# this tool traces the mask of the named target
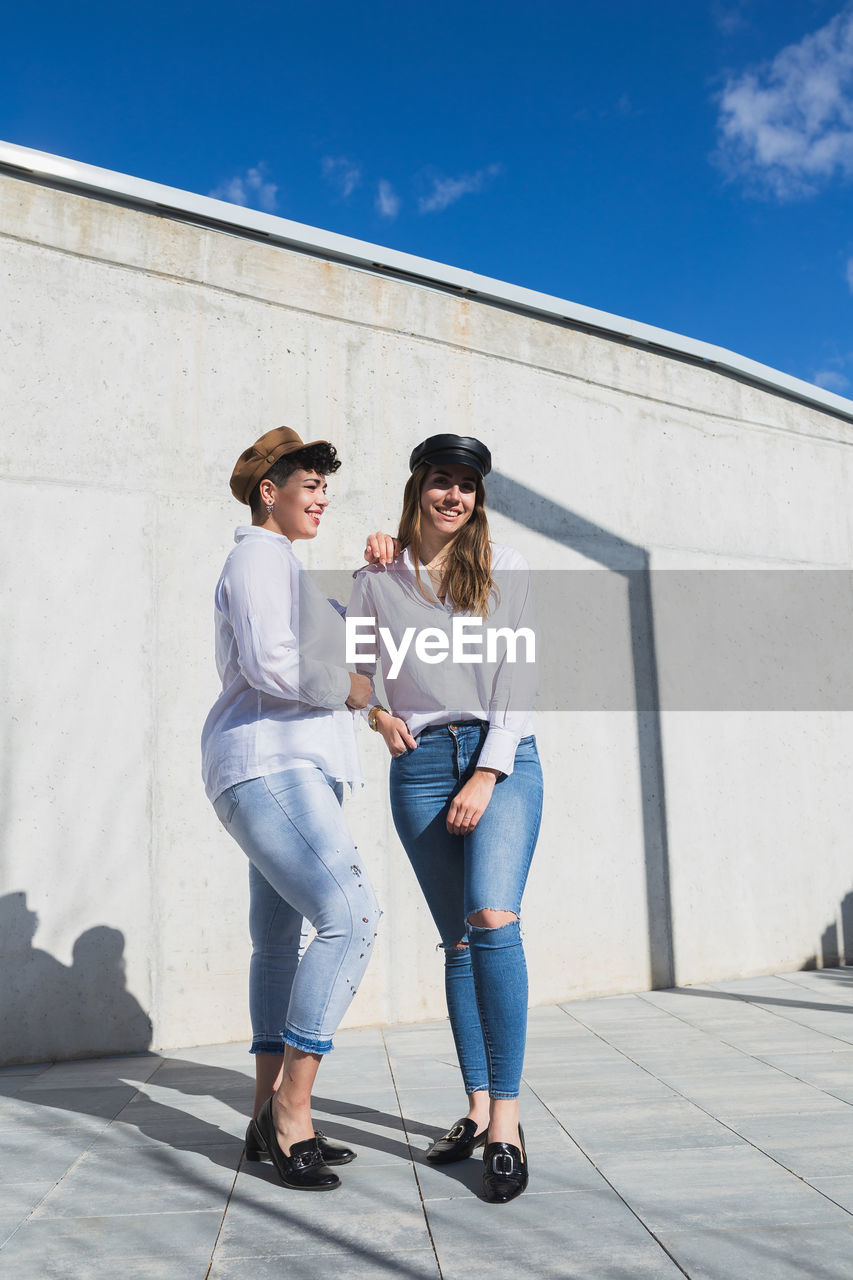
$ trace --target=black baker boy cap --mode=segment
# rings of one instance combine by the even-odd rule
[[[420,464],[426,462],[432,465],[451,464],[459,464],[468,466],[475,470],[481,477],[485,477],[491,469],[491,454],[487,447],[477,438],[452,434],[439,434],[430,437],[417,446],[412,452],[409,463],[411,472]]]

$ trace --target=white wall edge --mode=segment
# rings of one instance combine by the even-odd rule
[[[837,394],[720,347],[533,290],[265,213],[0,140],[0,172],[26,175],[151,210],[160,215],[200,221],[235,234],[260,235],[272,243],[362,269],[403,275],[411,282],[452,292],[552,321],[564,322],[696,361],[853,421],[853,401]]]

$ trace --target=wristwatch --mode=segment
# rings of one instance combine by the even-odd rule
[[[377,714],[381,711],[384,711],[388,713],[388,709],[380,704],[375,704],[370,710],[367,716],[367,721],[371,730],[378,732],[378,727],[376,721]]]

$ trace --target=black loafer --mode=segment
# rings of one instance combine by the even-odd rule
[[[325,1164],[330,1166],[347,1164],[356,1159],[357,1153],[348,1147],[331,1142],[321,1130],[315,1128],[315,1139],[322,1158]],[[250,1122],[246,1134],[246,1158],[248,1162],[271,1161],[271,1156],[266,1147],[258,1144],[258,1136],[252,1121]]]
[[[514,1145],[502,1142],[487,1143],[484,1150],[483,1191],[485,1199],[492,1203],[505,1203],[521,1194],[528,1185],[529,1174],[523,1132],[519,1124],[520,1149]]]
[[[271,1160],[285,1186],[294,1189],[318,1191],[331,1190],[341,1186],[341,1180],[325,1163],[319,1149],[316,1137],[292,1144],[289,1155],[283,1152],[277,1141],[272,1116],[272,1098],[265,1103],[255,1120],[250,1122],[247,1133],[247,1160],[258,1160],[262,1158],[261,1153],[267,1154]]]
[[[487,1135],[486,1129],[477,1136],[475,1120],[464,1118],[458,1121],[444,1136],[439,1139],[427,1150],[425,1158],[432,1163],[450,1163],[470,1157],[475,1149],[485,1143]]]

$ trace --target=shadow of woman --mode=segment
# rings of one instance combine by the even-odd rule
[[[123,933],[107,926],[98,926],[83,932],[74,944],[71,966],[66,966],[47,952],[31,945],[39,924],[38,914],[27,906],[26,893],[21,891],[0,896],[0,968],[4,977],[0,989],[0,1061],[5,1065],[148,1050],[151,1042],[151,1019],[126,986]]]

